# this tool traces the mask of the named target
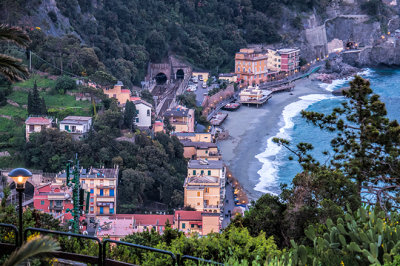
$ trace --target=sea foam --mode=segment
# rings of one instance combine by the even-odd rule
[[[351,76],[341,79],[333,80],[332,83],[320,83],[319,86],[324,89],[330,92],[331,92],[342,87],[354,78],[353,76]],[[365,78],[367,78],[373,74],[373,70],[368,68],[366,68],[356,74]]]
[[[278,180],[278,174],[279,168],[281,161],[275,160],[280,151],[281,151],[282,147],[273,142],[272,139],[276,137],[279,138],[283,138],[289,140],[291,139],[289,132],[294,126],[293,119],[296,116],[303,110],[309,106],[314,103],[322,100],[331,98],[332,96],[324,94],[310,94],[312,95],[301,96],[299,101],[294,102],[288,105],[283,109],[281,121],[283,125],[279,130],[277,134],[267,140],[267,146],[265,151],[255,156],[262,164],[262,168],[257,172],[260,176],[259,183],[255,186],[255,190],[265,193],[275,194],[276,196],[277,193],[267,188],[272,186],[275,187],[279,185]]]

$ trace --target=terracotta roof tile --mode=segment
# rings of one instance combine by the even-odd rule
[[[45,117],[28,117],[26,121],[25,120],[25,124],[38,125],[46,125],[51,124],[52,121],[53,120]]]

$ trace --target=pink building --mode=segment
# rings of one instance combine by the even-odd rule
[[[299,67],[300,57],[300,50],[298,49],[281,49],[277,51],[280,54],[281,58],[281,71],[285,72],[289,75],[291,75],[298,71]]]
[[[63,223],[68,221],[68,220],[73,218],[70,212],[66,213],[66,208],[73,209],[72,196],[72,189],[62,185],[61,183],[47,183],[49,184],[42,185],[35,188],[34,195],[34,208],[38,210],[52,215]]]

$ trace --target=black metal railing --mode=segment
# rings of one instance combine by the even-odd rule
[[[93,256],[81,254],[78,254],[74,252],[63,251],[59,251],[51,254],[58,258],[69,260],[94,264],[103,265],[102,250],[102,242],[98,238],[90,236],[72,233],[56,231],[38,228],[33,228],[29,227],[24,230],[24,239],[26,242],[29,233],[37,233],[49,235],[54,235],[61,236],[72,237],[80,239],[85,239],[93,241],[98,243],[98,256]]]
[[[125,265],[136,265],[141,258],[141,252],[151,252],[161,256],[165,256],[170,259],[168,262],[164,262],[165,265],[194,265],[189,263],[191,262],[200,265],[224,265],[224,264],[188,255],[175,254],[169,251],[126,242],[107,239],[101,240],[96,237],[72,233],[50,230],[39,228],[33,228],[29,227],[24,230],[24,240],[26,241],[29,236],[36,234],[51,235],[61,237],[57,240],[61,241],[63,237],[67,239],[73,238],[77,238],[82,245],[86,245],[85,240],[91,241],[97,243],[98,254],[95,256],[81,254],[67,250],[60,242],[61,250],[50,254],[54,257],[76,262],[89,263],[93,265],[105,266],[106,265],[120,266]],[[16,226],[9,224],[0,223],[0,236],[6,236],[5,232],[12,232],[11,239],[9,234],[7,234],[8,239],[0,239],[0,254],[10,254],[18,248],[18,230]],[[115,248],[119,246],[124,246],[128,248],[132,248],[141,251],[137,255],[138,261],[130,262],[125,262],[117,260],[108,257],[108,251],[111,251],[111,247]],[[10,240],[9,242],[5,242],[5,240]]]

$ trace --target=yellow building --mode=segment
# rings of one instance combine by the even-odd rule
[[[223,74],[219,74],[219,80],[229,81],[227,82],[231,83],[236,83],[237,81],[237,75],[234,73],[221,73]]]
[[[209,213],[198,211],[186,211],[178,210],[180,211],[175,211],[174,218],[173,228],[183,232],[188,235],[193,233],[197,233],[202,236],[204,236],[212,232],[219,233],[220,229],[220,215],[217,213]]]
[[[281,71],[281,56],[277,51],[270,49],[268,49],[267,52],[268,59],[267,60],[267,68],[271,71]]]
[[[26,121],[25,120],[26,130],[26,141],[29,141],[29,138],[30,134],[34,133],[38,133],[45,129],[50,128],[52,128],[52,121],[54,121],[50,118],[44,117],[28,117]]]
[[[130,100],[131,95],[131,91],[128,89],[124,89],[123,86],[124,86],[122,82],[120,81],[117,82],[117,83],[112,89],[106,88],[103,89],[104,94],[105,94],[110,98],[116,98],[118,102],[119,105],[123,105],[126,104],[127,101]]]
[[[218,160],[191,160],[188,164],[188,174],[184,184],[184,205],[193,207],[198,211],[202,211],[215,213],[219,213],[225,197],[225,168],[222,161]]]
[[[192,77],[197,77],[198,79],[199,80],[205,82],[207,82],[209,78],[209,73],[207,72],[192,72]]]
[[[190,140],[180,140],[184,147],[184,157],[190,159],[197,160],[201,159],[214,160],[220,160],[221,158],[221,154],[220,154],[216,143],[208,142],[194,142]]]
[[[167,110],[164,114],[164,118],[169,120],[170,125],[174,127],[174,132],[194,132],[194,125],[195,121],[194,110],[179,105],[175,107],[168,109]]]
[[[180,140],[189,140],[193,142],[212,142],[212,137],[211,133],[188,132],[177,132],[173,134]]]
[[[91,168],[88,170],[82,168],[80,171],[80,179],[81,183],[86,190],[90,192],[90,196],[89,211],[88,216],[105,215],[111,215],[116,213],[116,206],[118,177],[119,167],[117,166],[114,168]],[[66,175],[65,171],[60,173],[56,177],[56,181],[66,183]]]

